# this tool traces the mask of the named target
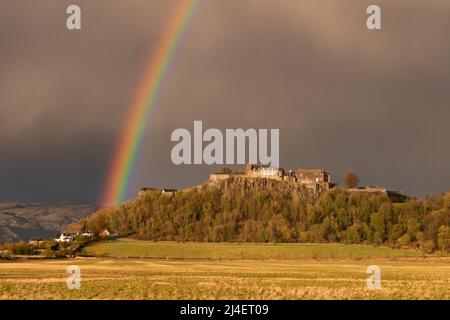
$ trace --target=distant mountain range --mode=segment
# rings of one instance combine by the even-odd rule
[[[0,242],[10,242],[27,241],[32,237],[36,236],[44,238],[51,238],[67,226],[72,223],[88,217],[98,210],[98,206],[90,204],[60,204],[38,203],[22,203],[11,202],[7,203],[0,203]]]

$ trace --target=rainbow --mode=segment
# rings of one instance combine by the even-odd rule
[[[169,69],[180,42],[190,22],[195,8],[201,0],[178,0],[159,37],[156,47],[150,58],[148,65],[145,70],[143,78],[138,87],[123,129],[116,147],[110,167],[108,171],[103,195],[101,201],[102,205],[112,205],[117,204],[125,200],[133,166],[137,156],[138,148],[142,139],[148,116],[150,111],[155,104],[162,84]]]

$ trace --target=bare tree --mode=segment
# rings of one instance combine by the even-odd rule
[[[344,177],[344,183],[346,188],[353,188],[357,187],[360,181],[359,178],[355,172],[351,171],[349,171]]]

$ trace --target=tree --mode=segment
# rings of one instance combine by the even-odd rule
[[[358,224],[354,224],[345,231],[345,239],[347,243],[359,244],[361,241],[361,237],[362,229],[360,225]]]
[[[438,248],[445,252],[450,244],[450,228],[447,226],[442,225],[444,226],[440,226],[438,230]]]
[[[397,240],[399,241],[400,245],[405,246],[409,245],[411,241],[411,238],[407,232],[406,234],[405,234]]]
[[[444,207],[447,207],[445,208],[450,209],[450,192],[447,192],[444,196],[444,200],[443,198],[444,203]]]
[[[360,181],[359,178],[355,172],[351,171],[349,171],[344,177],[344,183],[346,188],[353,188],[357,187]]]
[[[395,224],[391,229],[389,233],[389,240],[392,242],[394,242],[401,237],[404,233],[404,228],[402,224]]]
[[[370,224],[373,229],[378,233],[382,240],[384,238],[386,228],[385,221],[383,214],[379,212],[378,212],[371,214]]]
[[[407,222],[407,233],[410,237],[410,239],[414,239],[417,232],[421,231],[420,230],[421,223],[415,218],[409,218]]]

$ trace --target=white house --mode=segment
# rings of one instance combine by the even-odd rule
[[[81,237],[82,236],[86,238],[93,238],[94,236],[95,235],[91,232],[86,232],[88,231],[81,233]]]
[[[107,229],[105,229],[99,233],[99,237],[104,238],[114,238],[119,237],[119,233],[116,229],[116,231],[111,231],[111,232]]]
[[[60,242],[69,243],[74,241],[77,234],[75,233],[61,233],[60,236],[55,238],[54,240],[58,242]]]

